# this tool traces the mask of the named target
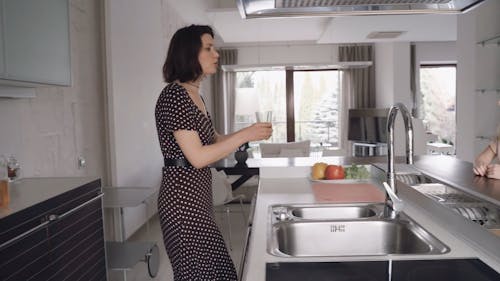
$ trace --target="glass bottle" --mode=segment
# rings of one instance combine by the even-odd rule
[[[10,200],[9,191],[9,182],[7,170],[7,160],[4,155],[0,155],[0,207],[3,207],[8,205]]]
[[[20,166],[16,158],[12,155],[8,158],[7,163],[7,169],[8,177],[11,181],[16,179],[18,176],[18,171],[20,167]]]

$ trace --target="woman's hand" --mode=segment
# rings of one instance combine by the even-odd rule
[[[475,174],[476,175],[481,176],[485,176],[486,174],[488,165],[484,163],[480,162],[476,162],[474,165],[473,170]]]
[[[272,123],[268,122],[259,122],[261,123],[256,123],[244,129],[246,132],[248,141],[256,141],[268,139],[271,137],[272,133]]]
[[[489,178],[496,179],[500,179],[500,164],[491,164],[487,166],[486,175]]]

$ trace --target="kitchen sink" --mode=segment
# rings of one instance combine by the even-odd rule
[[[366,220],[318,220],[280,221],[272,224],[268,244],[268,253],[278,256],[296,257],[317,256],[348,256],[371,255],[404,254],[442,254],[448,252],[449,248],[412,220],[407,217],[404,213],[400,213],[399,219],[391,219],[377,218]]]
[[[275,220],[281,221],[288,220],[310,220],[333,219],[349,219],[368,218],[380,215],[383,211],[384,205],[379,203],[360,203],[356,204],[325,204],[303,205],[280,205],[272,206],[272,212],[274,215]]]
[[[342,207],[338,206],[339,207],[310,207],[296,208],[291,210],[292,216],[307,219],[338,219],[361,218],[372,217],[377,215],[377,211],[374,207],[366,206],[346,206]]]

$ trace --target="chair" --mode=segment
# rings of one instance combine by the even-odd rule
[[[211,168],[212,178],[212,189],[213,203],[215,207],[223,207],[223,211],[226,215],[226,219],[228,235],[228,239],[229,249],[232,250],[231,235],[231,229],[230,218],[229,216],[231,211],[228,204],[239,201],[242,216],[245,226],[248,225],[246,216],[243,207],[243,203],[244,195],[233,196],[231,184],[229,182],[226,174],[222,171],[218,171],[214,168]]]
[[[310,153],[310,140],[305,141],[284,143],[259,143],[262,158],[285,157],[308,157]]]

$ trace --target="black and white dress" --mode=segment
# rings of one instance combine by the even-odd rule
[[[168,166],[163,168],[163,177],[158,199],[159,216],[166,250],[173,268],[175,281],[212,280],[237,280],[235,268],[226,248],[223,238],[214,220],[211,186],[211,173],[208,167],[197,169],[191,166],[187,167]],[[157,102],[155,112],[157,130],[161,149],[164,158],[180,159],[185,157],[175,139],[172,133],[177,130],[192,130],[197,131],[203,145],[213,144],[215,137],[215,132],[209,115],[207,116],[194,104],[185,88],[176,83],[171,83],[162,90]]]

